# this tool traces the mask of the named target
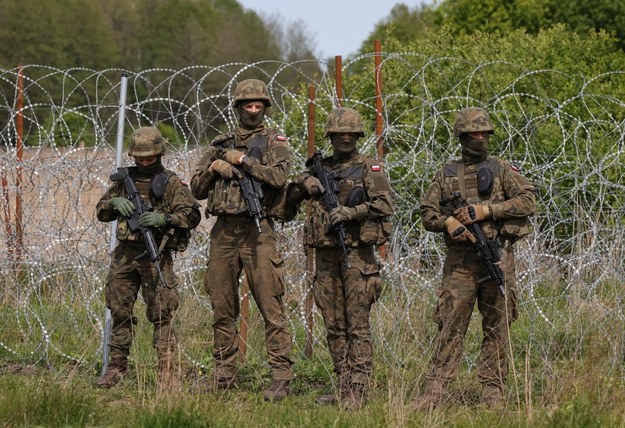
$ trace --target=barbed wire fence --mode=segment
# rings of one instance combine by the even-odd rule
[[[78,68],[66,70],[34,65],[24,67],[24,107],[18,107],[18,69],[0,70],[0,126],[2,197],[0,240],[0,303],[0,355],[7,360],[38,362],[58,359],[93,364],[99,362],[105,309],[103,291],[108,268],[109,225],[95,220],[95,204],[110,184],[109,177],[114,168],[119,89],[121,72],[127,73],[129,98],[126,105],[125,140],[140,125],[163,124],[171,128],[164,164],[188,181],[211,135],[236,127],[236,119],[230,105],[236,83],[249,72],[266,81],[275,106],[268,124],[286,132],[295,153],[294,176],[305,162],[307,96],[280,83],[284,73],[299,69],[296,63],[261,62],[253,64],[229,64],[219,67],[192,67],[181,70],[154,69],[136,73],[115,69],[96,71]],[[622,225],[624,126],[620,116],[607,114],[592,119],[571,117],[567,107],[573,102],[608,112],[615,106],[622,112],[624,102],[591,92],[593,78],[582,83],[575,99],[553,100],[538,91],[516,90],[530,75],[562,75],[556,70],[521,70],[510,85],[487,100],[495,122],[498,154],[521,166],[524,174],[533,180],[540,190],[534,233],[517,244],[520,313],[532,332],[520,349],[531,343],[543,347],[539,335],[577,322],[591,308],[595,324],[609,340],[613,362],[623,361],[625,341],[614,337],[610,326],[598,320],[624,323],[623,298],[618,291],[623,279],[624,234]],[[383,92],[384,118],[383,137],[390,151],[384,163],[396,193],[397,211],[384,269],[385,293],[374,309],[373,323],[378,353],[388,367],[410,367],[410,358],[428,358],[431,349],[430,318],[446,252],[441,237],[422,230],[417,207],[435,171],[446,161],[460,154],[450,132],[457,109],[447,107],[450,97],[464,105],[484,105],[466,82],[464,98],[444,94],[435,99],[423,76],[438,66],[440,59],[431,59],[404,84],[423,88],[419,97],[409,91]],[[211,219],[204,219],[187,250],[174,259],[183,302],[177,319],[185,359],[203,369],[211,365],[210,304],[201,281],[207,259]],[[295,352],[304,355],[306,328],[306,297],[310,290],[304,274],[305,256],[301,238],[302,218],[278,227],[285,264],[287,292],[286,306],[294,337]],[[321,76],[299,75],[300,82],[316,85],[317,120],[322,124],[331,107],[339,102],[363,111],[375,111],[373,98],[353,98],[351,90],[338,101],[333,77],[323,63]],[[312,333],[315,353],[325,352],[325,334],[319,314],[313,309],[316,321]],[[549,149],[533,144],[542,127],[550,125],[559,131]],[[18,162],[16,146],[16,120],[20,112],[23,118],[23,158]],[[248,341],[248,358],[263,359],[262,335],[258,342]],[[407,62],[407,54],[384,54],[384,65]],[[368,135],[362,145],[363,151],[375,156],[376,135]],[[468,69],[461,81],[449,83],[460,87],[487,64]],[[350,60],[345,70],[372,59],[367,55]],[[250,316],[250,329],[262,331],[262,319]],[[477,365],[477,355],[466,355],[468,366]],[[597,127],[601,129],[601,141],[593,140]],[[598,144],[605,148],[601,154],[592,148]],[[562,312],[563,299],[571,308]],[[410,105],[398,112],[396,105]],[[329,145],[316,138],[324,149]]]

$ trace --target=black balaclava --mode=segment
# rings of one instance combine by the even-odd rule
[[[240,103],[237,107],[237,109],[239,116],[239,122],[241,127],[248,130],[253,130],[259,127],[263,123],[264,117],[266,110],[266,105],[260,110],[256,113],[253,114],[247,111],[243,108],[243,104]]]
[[[470,135],[465,133],[460,136],[461,151],[463,163],[468,164],[478,163],[486,159],[488,155],[488,149],[489,135],[487,134],[486,138],[481,140],[477,140],[470,137]]]
[[[356,144],[359,137],[359,135],[355,133],[335,133],[330,135],[330,140],[334,150],[334,157],[340,160],[348,159],[356,155],[358,152],[356,148]]]
[[[157,156],[156,162],[151,165],[147,167],[143,167],[142,165],[137,162],[135,162],[137,170],[138,177],[142,178],[146,178],[151,177],[156,174],[165,170],[161,162],[161,156]]]

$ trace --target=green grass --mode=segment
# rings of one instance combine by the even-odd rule
[[[84,427],[99,426],[122,427],[132,426],[143,427],[237,427],[246,426],[269,427],[299,427],[304,426],[327,427],[380,427],[384,426],[481,427],[503,426],[516,427],[599,427],[622,426],[624,396],[620,382],[609,383],[605,378],[600,384],[591,376],[581,378],[568,386],[566,380],[556,381],[562,393],[555,401],[541,405],[538,401],[531,407],[510,397],[508,409],[497,411],[486,410],[477,404],[478,388],[470,380],[470,376],[461,376],[453,391],[461,393],[462,399],[428,415],[414,413],[409,410],[410,398],[401,387],[390,382],[375,389],[367,406],[358,411],[348,412],[333,406],[319,406],[313,401],[319,390],[306,379],[297,379],[294,383],[294,395],[278,404],[264,403],[261,392],[266,380],[259,383],[257,379],[245,379],[237,390],[211,395],[195,395],[187,391],[188,382],[184,382],[179,389],[164,394],[157,392],[151,368],[134,369],[132,374],[112,390],[100,390],[93,387],[92,382],[96,376],[94,370],[81,367],[66,366],[58,369],[39,367],[15,373],[0,374],[0,420],[3,426],[51,426]]]
[[[262,392],[270,383],[269,369],[266,365],[262,321],[253,304],[249,318],[248,353],[238,372],[238,389],[213,395],[196,395],[188,391],[197,373],[207,374],[212,366],[211,350],[212,336],[206,303],[185,295],[175,323],[186,350],[196,361],[183,360],[185,376],[179,388],[164,393],[157,388],[155,351],[151,348],[151,326],[144,318],[144,307],[139,300],[135,312],[139,319],[130,356],[130,373],[121,384],[110,390],[101,390],[92,386],[100,371],[99,334],[81,304],[62,299],[38,300],[18,311],[10,301],[0,305],[0,340],[16,353],[0,346],[0,426],[136,427],[298,427],[302,426],[329,427],[625,427],[625,326],[621,316],[614,316],[620,298],[615,286],[606,286],[594,297],[579,300],[557,288],[544,286],[535,290],[535,295],[545,299],[544,311],[550,323],[531,312],[532,305],[522,304],[519,318],[511,329],[512,363],[506,391],[507,407],[497,411],[488,410],[479,405],[481,389],[475,375],[481,339],[480,318],[476,311],[466,337],[463,362],[457,380],[449,387],[453,399],[445,406],[428,415],[411,412],[410,405],[422,387],[436,329],[431,319],[433,301],[427,297],[407,299],[402,288],[388,288],[372,316],[375,345],[373,384],[367,406],[358,411],[348,412],[334,406],[317,406],[315,397],[332,390],[333,379],[321,321],[316,319],[314,353],[309,359],[304,354],[306,336],[301,327],[295,326],[293,354],[296,377],[292,384],[293,395],[283,402],[272,404],[262,401]],[[49,333],[51,346],[36,346],[41,339],[38,320],[53,328]]]

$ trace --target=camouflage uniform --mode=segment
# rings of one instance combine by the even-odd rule
[[[288,389],[283,389],[293,377],[291,356],[291,339],[283,306],[284,286],[283,261],[277,247],[272,204],[285,187],[292,156],[284,135],[259,124],[254,128],[239,126],[236,130],[216,137],[198,162],[191,184],[193,196],[207,201],[205,215],[218,217],[210,233],[209,259],[204,279],[204,286],[211,299],[214,318],[213,322],[215,370],[214,379],[221,386],[230,385],[235,375],[235,367],[239,351],[237,321],[240,314],[238,286],[240,275],[244,269],[250,290],[265,323],[265,338],[269,363],[274,386],[279,386],[288,393]],[[251,155],[242,164],[243,170],[262,183],[264,216],[260,221],[261,233],[248,213],[238,182],[210,171],[209,167],[215,160],[223,159],[228,149]],[[240,83],[235,92],[234,108],[247,101],[262,100],[267,108],[270,104],[265,83],[250,78]],[[270,400],[283,398],[266,391],[265,398]],[[254,149],[263,155],[254,157],[251,153]]]
[[[327,340],[335,371],[339,380],[340,398],[344,401],[352,392],[362,395],[372,375],[372,354],[373,348],[370,327],[370,310],[373,303],[380,297],[382,286],[380,276],[381,263],[375,253],[375,247],[385,242],[392,229],[388,217],[394,213],[394,203],[391,196],[391,188],[379,162],[370,157],[360,154],[355,147],[350,153],[340,154],[335,150],[333,156],[322,159],[322,165],[326,172],[337,174],[339,191],[337,197],[340,205],[344,205],[347,197],[354,188],[363,187],[366,196],[354,208],[359,213],[357,219],[344,222],[346,229],[345,245],[350,248],[348,259],[350,267],[345,264],[344,256],[322,199],[313,197],[310,216],[304,228],[305,244],[315,249],[315,272],[313,290],[315,301],[322,314],[327,332]],[[360,115],[352,109],[342,108],[333,110],[329,117],[324,136],[345,132],[364,136]],[[303,183],[315,173],[310,168],[295,180],[302,198],[311,198]],[[335,401],[322,396],[322,400]]]
[[[112,322],[109,371],[121,368],[121,372],[125,372],[133,333],[132,329],[137,320],[133,313],[134,305],[140,290],[146,306],[146,317],[154,325],[153,344],[159,357],[159,364],[171,364],[171,355],[177,346],[176,336],[171,325],[173,314],[180,304],[177,290],[178,280],[174,274],[172,252],[186,249],[189,231],[198,225],[201,218],[199,205],[184,182],[173,172],[165,169],[159,162],[164,150],[165,141],[156,128],[139,128],[133,133],[129,155],[144,156],[158,154],[159,160],[148,174],[142,173],[139,167],[130,167],[129,171],[144,202],[150,202],[155,212],[164,214],[169,221],[165,227],[153,230],[157,243],[162,243],[164,235],[168,238],[162,250],[159,261],[167,286],[161,284],[156,268],[147,255],[144,241],[140,232],[132,233],[125,218],[111,204],[114,197],[128,197],[123,181],[114,182],[97,203],[96,212],[99,221],[106,222],[117,220],[117,245],[113,253],[105,290],[107,307],[111,310]],[[98,385],[108,387],[115,383],[101,377]],[[149,150],[154,139],[159,140],[155,150]]]
[[[426,390],[420,402],[422,410],[438,405],[444,397],[447,383],[456,377],[462,353],[463,342],[476,300],[482,319],[483,338],[477,375],[484,388],[483,401],[487,404],[497,405],[501,400],[508,369],[507,358],[509,326],[517,317],[517,297],[513,243],[529,232],[527,219],[535,210],[535,188],[513,165],[495,156],[485,155],[475,161],[470,156],[447,164],[437,172],[420,206],[423,224],[426,230],[434,232],[443,232],[448,249],[443,271],[442,285],[437,293],[438,302],[434,315],[438,328],[434,354],[429,365]],[[487,239],[500,241],[501,247],[501,268],[505,276],[506,297],[502,296],[492,279],[481,283],[481,279],[488,278],[488,272],[470,242],[455,242],[446,230],[445,221],[454,214],[452,207],[439,205],[440,200],[459,190],[469,205],[486,205],[489,209],[490,216],[479,223]],[[455,129],[456,137],[465,133],[485,131],[492,134],[493,128],[487,113],[480,109],[466,109],[459,113]],[[491,176],[492,188],[481,189],[477,178]]]

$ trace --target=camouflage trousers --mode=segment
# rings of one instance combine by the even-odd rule
[[[315,302],[322,314],[327,333],[327,342],[337,376],[342,377],[347,383],[363,385],[367,385],[370,379],[373,367],[372,358],[373,348],[370,327],[370,310],[373,303],[380,297],[382,285],[379,273],[380,264],[375,255],[373,246],[354,247],[349,255],[350,269],[345,269],[343,253],[340,248],[316,248],[316,270],[313,288]]]
[[[215,376],[220,379],[234,378],[239,349],[237,322],[240,314],[239,279],[244,270],[252,296],[264,320],[266,346],[272,378],[276,380],[290,380],[294,377],[291,367],[293,363],[290,358],[291,345],[291,337],[283,307],[284,284],[283,273],[283,262],[278,250],[272,219],[261,219],[262,233],[259,233],[255,225],[249,216],[219,216],[210,233],[211,240],[208,263],[204,278],[204,286],[210,297],[213,311],[214,355],[216,370]]]
[[[489,280],[480,284],[480,280],[488,277],[488,272],[476,253],[467,247],[454,245],[450,246],[443,269],[442,285],[438,292],[438,302],[433,319],[438,325],[438,333],[435,344],[434,354],[430,362],[427,380],[444,384],[456,377],[463,350],[463,342],[469,323],[475,302],[482,317],[482,331],[483,337],[477,374],[479,381],[485,386],[494,386],[502,390],[508,371],[507,359],[509,326],[517,317],[516,285],[513,248],[507,240],[502,252],[501,268],[504,273],[506,281],[506,297],[502,296],[496,284]]]
[[[176,289],[177,279],[173,271],[173,262],[171,252],[164,251],[159,261],[167,286],[166,288],[160,281],[156,268],[147,255],[140,256],[145,253],[145,245],[141,242],[120,241],[113,253],[112,261],[105,290],[107,307],[111,310],[112,322],[111,338],[109,343],[111,359],[118,357],[125,358],[129,353],[132,337],[133,325],[137,324],[137,319],[132,312],[140,290],[146,306],[146,317],[154,325],[153,340],[153,346],[159,351],[173,350],[177,344],[176,335],[171,325],[172,317],[179,304],[179,297]]]

